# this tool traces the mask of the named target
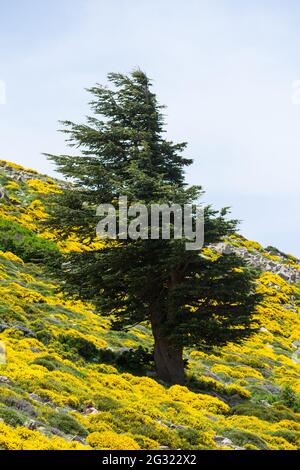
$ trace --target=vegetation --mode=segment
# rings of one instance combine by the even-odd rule
[[[144,352],[153,349],[153,338],[149,327],[145,322],[126,331],[116,331],[111,328],[111,318],[99,315],[93,304],[76,300],[57,291],[58,281],[50,276],[48,265],[23,260],[18,254],[3,250],[0,253],[0,343],[2,350],[0,368],[0,449],[19,450],[37,449],[158,449],[167,447],[171,449],[233,449],[240,447],[251,450],[295,450],[300,448],[299,377],[299,364],[298,355],[300,331],[299,302],[299,286],[289,284],[279,276],[269,272],[261,273],[256,291],[264,296],[256,310],[255,317],[262,326],[254,335],[237,344],[233,343],[207,351],[185,347],[184,359],[187,364],[187,387],[175,385],[169,387],[157,380],[150,357]],[[0,219],[15,222],[29,231],[33,237],[37,235],[56,244],[60,252],[87,249],[75,237],[61,242],[54,231],[48,232],[39,226],[39,221],[47,216],[42,199],[47,198],[56,183],[37,174],[33,177],[42,181],[37,192],[27,182],[33,175],[7,162],[0,166],[0,183],[6,190],[6,197],[0,201]],[[89,355],[82,355],[82,349],[76,348],[77,342],[88,346]],[[246,241],[235,235],[234,242],[242,246]],[[288,262],[292,266],[299,266],[299,261],[292,257]],[[205,249],[203,253],[208,257],[217,255]],[[23,180],[17,180],[18,175],[23,175]]]

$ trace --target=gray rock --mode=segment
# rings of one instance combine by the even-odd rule
[[[226,438],[224,438],[221,443],[223,446],[232,446],[233,444],[233,443],[230,439]]]
[[[70,440],[73,441],[78,442],[82,444],[86,445],[86,442],[79,436],[75,436]]]
[[[217,436],[213,436],[215,437],[213,438],[216,443],[220,443],[225,439],[223,438],[225,437],[221,436],[215,435]]]
[[[282,258],[281,262],[279,261],[271,260],[266,257],[262,253],[257,250],[253,249],[249,252],[246,248],[233,245],[225,241],[211,245],[211,249],[212,248],[221,253],[227,254],[234,253],[240,256],[245,260],[252,266],[258,269],[271,272],[278,275],[288,282],[293,283],[300,282],[300,272],[298,269],[291,266],[287,264],[283,264],[286,258]]]
[[[217,445],[222,446],[233,446],[233,442],[229,439],[223,436],[219,436],[217,435],[215,436],[214,437],[214,441],[215,441]]]
[[[4,376],[0,376],[0,383],[3,383],[10,384],[11,382],[8,377]]]
[[[24,426],[31,430],[36,430],[39,426],[41,423],[36,422],[35,420],[30,419],[24,423]]]

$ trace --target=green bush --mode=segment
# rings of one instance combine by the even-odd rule
[[[7,424],[14,427],[19,425],[23,425],[26,420],[26,416],[14,409],[7,407],[0,407],[0,418],[2,418],[6,424]]]
[[[22,226],[16,222],[0,219],[0,250],[12,252],[27,262],[32,261],[44,261],[51,260],[52,264],[54,259],[59,259],[61,255],[57,246],[55,243],[39,236],[32,231]]]
[[[58,429],[64,433],[67,434],[86,436],[88,433],[87,429],[80,423],[71,415],[66,412],[62,411],[53,412],[47,416],[47,420],[49,425]]]
[[[31,362],[31,364],[39,365],[45,367],[48,371],[58,370],[62,368],[60,363],[56,360],[50,356],[43,356],[45,357],[40,357]]]
[[[250,416],[254,416],[262,420],[272,422],[278,422],[282,420],[290,420],[299,421],[296,415],[291,410],[286,407],[282,405],[265,406],[254,403],[248,402],[248,403],[237,405],[231,408],[230,414]]]
[[[238,429],[226,429],[225,431],[224,429],[224,434],[227,438],[231,439],[234,444],[239,446],[242,447],[246,445],[247,444],[251,444],[262,450],[267,450],[269,449],[267,443],[260,437],[253,433],[246,431]]]
[[[299,413],[300,411],[300,395],[297,394],[291,387],[292,386],[286,385],[281,392],[280,397],[281,402],[285,405],[290,408],[297,413]]]
[[[133,372],[141,372],[147,369],[154,369],[154,358],[152,353],[145,349],[141,345],[136,349],[131,349],[123,351],[116,355],[116,361],[115,359],[116,364],[124,369],[129,370]]]
[[[98,354],[98,350],[96,346],[91,342],[81,337],[72,335],[67,333],[59,335],[58,340],[64,345],[72,349],[78,354],[85,359],[88,360],[94,359]]]
[[[96,408],[100,411],[110,411],[110,410],[119,408],[121,406],[118,401],[108,396],[100,395],[96,395],[93,399]]]
[[[36,331],[36,338],[42,343],[47,346],[51,341],[53,337],[51,334],[51,333],[44,329]]]
[[[37,413],[35,409],[29,402],[24,399],[13,396],[3,396],[5,397],[1,398],[2,401],[7,407],[12,408],[20,412],[23,412],[32,417],[36,417]]]
[[[300,444],[300,432],[283,429],[284,430],[279,430],[275,432],[272,433],[273,436],[281,437],[283,438],[291,444],[299,446]]]
[[[183,429],[179,429],[177,434],[189,444],[193,446],[195,446],[198,444],[200,436],[200,432],[194,429],[190,428],[187,428]]]

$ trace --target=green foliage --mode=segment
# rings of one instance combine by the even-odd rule
[[[242,447],[246,445],[247,444],[251,444],[258,448],[259,449],[263,450],[267,450],[269,449],[267,443],[260,437],[253,433],[246,431],[238,429],[226,429],[224,432],[227,438],[231,439],[234,444],[239,446]]]
[[[23,425],[26,419],[26,415],[25,415],[19,411],[9,407],[1,407],[0,405],[0,418],[2,418],[6,424],[13,426]]]
[[[70,349],[70,348],[85,359],[90,360],[94,358],[98,355],[98,350],[94,344],[85,338],[65,333],[66,334],[60,334],[58,340],[68,348],[66,349]]]
[[[298,431],[294,431],[283,429],[279,430],[278,430],[272,433],[273,436],[281,437],[290,443],[295,445],[299,447],[300,443],[300,432]]]
[[[14,409],[18,412],[24,413],[29,416],[34,418],[37,414],[36,410],[29,402],[24,399],[13,396],[5,396],[1,401],[8,407],[12,409]]]
[[[287,385],[282,390],[280,397],[281,402],[288,407],[292,409],[297,413],[300,413],[300,395],[299,395],[293,390],[291,386]]]
[[[109,396],[103,395],[96,395],[94,398],[94,403],[97,410],[102,411],[110,411],[114,409],[120,408],[120,405],[118,401],[114,399]]]
[[[300,421],[300,419],[288,408],[282,405],[278,405],[268,406],[256,404],[257,403],[248,402],[248,403],[237,405],[231,408],[230,413],[231,414],[250,416],[255,416],[260,419],[271,422],[278,422],[282,420],[289,420]]]
[[[66,412],[61,411],[50,413],[47,417],[48,423],[52,426],[59,429],[61,431],[66,434],[71,434],[83,436],[86,436],[88,433],[85,427],[80,423],[71,415]]]
[[[15,222],[2,219],[0,219],[0,250],[5,251],[10,251],[20,257],[25,261],[43,261],[57,259],[61,256],[55,243],[39,236],[35,233]]]
[[[37,339],[43,343],[43,344],[48,345],[52,339],[52,335],[46,330],[44,329],[36,331],[36,335]]]
[[[195,446],[199,443],[199,439],[201,435],[201,434],[198,430],[190,428],[186,428],[182,429],[179,429],[178,432],[179,436],[183,439],[189,444],[193,446]]]
[[[127,370],[134,372],[144,372],[148,368],[153,368],[153,353],[151,353],[147,350],[140,346],[136,349],[131,349],[123,351],[117,355],[115,360],[115,364]]]

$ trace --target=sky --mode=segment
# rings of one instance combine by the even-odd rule
[[[52,0],[48,3],[37,0],[0,0],[0,159],[12,161],[55,176],[53,164],[46,160],[42,152],[58,154],[73,151],[66,147],[63,135],[58,132],[60,120],[84,121],[89,109],[87,104],[90,98],[85,89],[97,83],[107,84],[107,72],[128,73],[138,66],[153,79],[153,88],[162,104],[166,105],[167,136],[174,141],[188,141],[186,156],[195,159],[186,176],[188,183],[202,185],[206,192],[203,200],[216,207],[231,206],[233,217],[241,220],[240,230],[243,235],[259,242],[264,246],[271,245],[300,257],[300,157],[300,2],[296,0],[279,1],[275,0],[85,0]]]

